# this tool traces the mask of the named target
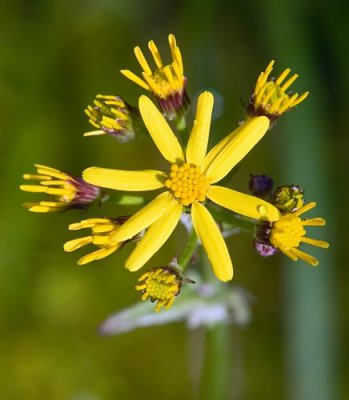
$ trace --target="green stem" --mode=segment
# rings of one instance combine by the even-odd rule
[[[178,260],[178,264],[182,269],[184,271],[189,263],[194,253],[197,246],[197,235],[194,229],[193,228],[190,234],[186,245],[181,255]]]
[[[200,399],[205,400],[222,400],[229,399],[231,390],[230,390],[232,370],[232,348],[231,331],[229,326],[222,324],[218,324],[214,326],[206,328],[206,341],[205,362],[202,377]],[[210,264],[204,251],[200,251],[200,260],[203,268],[203,272],[207,279],[215,284],[215,290],[220,291],[226,290],[226,285],[218,281],[212,273]]]
[[[212,206],[208,205],[207,207],[214,218],[217,222],[230,224],[234,227],[238,227],[247,232],[252,233],[254,232],[255,225],[255,221],[251,219],[243,217],[237,214],[235,214],[229,211],[228,212],[222,209],[218,209]]]
[[[127,195],[110,195],[108,194],[105,199],[103,199],[102,203],[109,201],[113,202],[115,204],[126,206],[130,206],[141,205],[145,204],[147,202],[146,199],[141,196]]]
[[[231,370],[231,358],[232,350],[230,329],[228,325],[218,324],[217,325],[206,330],[206,345],[205,364],[202,377],[201,391],[200,399],[205,400],[222,400],[230,398]]]

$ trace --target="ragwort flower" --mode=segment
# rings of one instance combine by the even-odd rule
[[[279,218],[280,219],[272,223],[272,228],[270,232],[269,240],[272,245],[273,246],[281,251],[295,262],[299,258],[314,266],[318,265],[318,260],[299,249],[300,243],[305,243],[322,248],[328,248],[329,244],[325,241],[313,239],[305,236],[306,235],[305,226],[324,226],[326,221],[322,218],[302,219],[299,217],[316,206],[316,202],[311,202],[301,208],[297,211],[292,213],[287,213]]]
[[[241,126],[211,149],[206,156],[213,103],[213,95],[207,91],[199,96],[196,117],[185,152],[166,121],[152,102],[145,96],[140,96],[139,107],[142,118],[154,142],[163,156],[170,164],[170,171],[166,173],[157,170],[127,171],[92,167],[85,170],[82,176],[90,183],[117,190],[132,191],[145,191],[163,188],[167,189],[135,214],[110,237],[116,243],[129,239],[146,228],[146,233],[126,261],[126,268],[132,271],[140,269],[166,241],[175,228],[184,210],[190,211],[194,227],[206,251],[214,272],[220,280],[225,281],[232,279],[233,269],[228,251],[220,231],[210,213],[204,205],[205,200],[210,200],[227,209],[252,218],[273,221],[279,219],[279,211],[272,205],[261,199],[232,190],[215,184],[226,176],[230,171],[254,146],[265,134],[269,126],[269,120],[265,117],[254,117]]]
[[[300,259],[313,266],[317,266],[319,262],[312,256],[299,249],[302,243],[308,244],[322,248],[328,248],[329,244],[325,241],[310,238],[306,236],[305,226],[324,226],[326,221],[322,218],[301,219],[301,215],[310,210],[316,206],[316,202],[311,202],[294,211],[282,214],[279,219],[273,222],[263,222],[256,227],[256,241],[259,246],[265,245],[264,250],[269,249],[269,254],[261,252],[260,255],[267,256],[276,254],[271,249],[279,250],[294,261]]]
[[[268,65],[265,71],[260,74],[257,81],[250,98],[247,111],[250,116],[255,116],[262,115],[267,116],[270,120],[272,122],[282,114],[299,104],[306,99],[310,92],[306,92],[299,96],[298,93],[291,94],[287,94],[286,91],[293,83],[298,78],[298,74],[295,74],[285,82],[285,80],[291,71],[290,68],[285,69],[279,77],[275,80],[269,77],[274,65],[274,59]]]
[[[162,59],[155,43],[151,40],[148,44],[149,49],[154,59],[156,66],[155,71],[152,71],[139,46],[135,47],[134,52],[138,62],[143,70],[142,74],[143,80],[132,72],[128,70],[120,70],[123,75],[143,88],[153,93],[158,100],[160,106],[166,118],[172,120],[180,117],[186,114],[189,108],[190,102],[185,88],[186,84],[186,79],[184,75],[182,57],[174,35],[170,34],[168,38],[172,58],[172,62],[168,65],[164,65]]]
[[[89,206],[100,197],[101,191],[99,187],[90,184],[86,182],[81,178],[72,176],[66,173],[50,167],[38,164],[34,164],[37,169],[37,174],[24,174],[23,177],[26,180],[30,180],[39,181],[39,184],[33,185],[21,185],[20,189],[27,192],[44,193],[50,196],[47,200],[34,203],[25,203],[24,205],[29,211],[42,213],[61,211],[71,208],[78,208],[83,209]]]

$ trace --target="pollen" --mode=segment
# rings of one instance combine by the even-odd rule
[[[205,202],[207,189],[209,184],[207,178],[202,173],[200,167],[186,163],[181,164],[172,164],[170,173],[165,183],[166,186],[176,199],[185,206],[189,206],[196,201]]]
[[[155,310],[159,312],[162,306],[167,309],[171,307],[176,297],[180,292],[182,280],[177,270],[171,267],[161,267],[159,268],[155,268],[142,275],[139,279],[140,284],[136,286],[136,290],[143,291],[142,299],[143,301],[150,297],[152,302],[157,302]]]

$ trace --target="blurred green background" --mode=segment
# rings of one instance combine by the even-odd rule
[[[33,171],[32,163],[42,163],[79,175],[81,170],[92,165],[122,168],[157,168],[161,161],[151,142],[141,138],[122,146],[109,137],[83,138],[82,133],[90,129],[83,111],[97,93],[122,95],[135,105],[141,91],[117,71],[123,68],[139,71],[132,49],[137,44],[146,50],[147,40],[154,39],[166,58],[168,33],[175,32],[184,60],[189,94],[194,99],[202,89],[215,91],[218,117],[212,124],[212,143],[234,128],[243,115],[240,99],[247,101],[251,86],[270,59],[277,59],[275,75],[288,66],[301,75],[294,87],[300,92],[309,89],[312,95],[299,108],[283,117],[276,128],[248,156],[235,177],[234,188],[247,191],[248,173],[266,173],[272,175],[278,184],[297,183],[306,188],[307,200],[319,202],[316,214],[327,219],[327,227],[313,232],[313,236],[329,240],[332,247],[327,251],[312,251],[320,260],[320,267],[314,269],[302,263],[288,263],[282,255],[271,259],[260,259],[252,250],[250,236],[242,235],[228,239],[235,268],[234,284],[246,288],[255,298],[252,323],[245,329],[231,328],[233,369],[231,380],[232,399],[247,400],[259,399],[332,400],[348,398],[348,271],[348,155],[349,138],[347,130],[349,75],[347,15],[349,11],[348,2],[282,1],[272,0],[233,2],[226,0],[155,1],[109,0],[70,1],[64,0],[11,1],[0,2],[0,85],[2,206],[0,210],[2,231],[0,275],[0,398],[34,400],[189,399],[196,398],[189,368],[193,338],[182,324],[143,329],[124,335],[101,339],[96,332],[98,326],[109,314],[139,300],[133,288],[138,275],[125,271],[121,265],[129,250],[81,268],[75,262],[84,252],[69,254],[63,252],[62,243],[77,236],[67,230],[68,225],[88,216],[125,214],[125,209],[95,209],[86,215],[73,211],[58,215],[35,215],[20,206],[35,197],[18,190],[22,173]],[[181,247],[172,239],[152,260],[151,265],[161,264]]]

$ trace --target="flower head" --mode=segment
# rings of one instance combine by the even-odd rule
[[[262,138],[269,128],[269,120],[264,116],[252,118],[221,141],[206,154],[207,150],[213,101],[212,93],[204,92],[199,96],[196,117],[185,152],[181,147],[178,140],[165,120],[154,104],[145,96],[141,96],[139,103],[140,112],[146,127],[160,152],[170,165],[167,172],[154,170],[136,171],[128,171],[91,167],[84,171],[83,176],[88,182],[112,189],[127,191],[144,191],[162,188],[166,190],[135,214],[109,238],[116,243],[129,239],[146,228],[147,232],[126,261],[126,267],[133,272],[140,269],[166,241],[175,228],[183,211],[190,212],[194,227],[207,253],[215,274],[220,280],[225,281],[232,279],[233,269],[228,251],[221,233],[209,211],[204,204],[207,199],[227,209],[252,218],[273,221],[279,219],[279,212],[276,207],[261,199],[232,190],[215,184],[226,176],[230,171],[254,146]]]
[[[107,134],[113,136],[120,142],[126,142],[132,140],[135,134],[135,125],[139,117],[136,109],[125,103],[121,97],[108,95],[97,95],[96,99],[94,100],[93,105],[90,105],[84,110],[89,119],[89,121],[97,130],[91,131],[84,134],[86,136],[102,135]]]
[[[310,210],[316,206],[316,202],[311,202],[294,212],[287,212],[281,215],[279,219],[271,223],[265,222],[257,226],[256,235],[256,239],[260,242],[279,250],[296,262],[299,258],[311,265],[314,266],[318,265],[318,260],[310,255],[299,249],[300,245],[304,243],[323,248],[327,248],[330,246],[327,242],[306,237],[305,226],[324,226],[326,221],[322,218],[301,219],[301,215]]]
[[[92,218],[84,220],[80,222],[69,225],[69,230],[91,229],[91,234],[87,236],[69,241],[64,244],[64,250],[67,252],[71,252],[89,244],[92,244],[100,248],[99,249],[82,257],[78,261],[78,265],[83,265],[92,261],[101,259],[111,254],[122,247],[126,242],[119,242],[111,241],[110,235],[116,232],[119,228],[129,217],[119,217],[117,218]],[[142,236],[138,236],[130,240],[137,240]]]
[[[40,184],[32,185],[21,185],[20,189],[27,192],[45,193],[50,197],[46,200],[35,203],[27,203],[23,204],[32,212],[49,212],[62,211],[71,208],[86,208],[97,199],[100,197],[101,191],[99,187],[88,183],[79,177],[74,177],[66,173],[53,168],[42,165],[34,164],[37,169],[37,174],[24,174],[23,177],[26,180],[31,180],[38,181]]]
[[[279,77],[275,80],[270,78],[269,76],[273,68],[274,61],[271,61],[268,65],[265,71],[260,74],[257,81],[250,98],[247,110],[250,116],[262,115],[267,116],[270,120],[272,122],[282,114],[299,104],[308,96],[309,92],[306,92],[299,96],[298,93],[291,94],[285,92],[299,76],[295,74],[285,81],[291,70],[290,68],[285,69]]]
[[[140,284],[136,286],[136,290],[143,291],[142,299],[143,301],[150,297],[151,301],[157,303],[155,309],[158,313],[162,307],[169,309],[180,292],[183,281],[183,278],[178,269],[170,266],[160,267],[151,269],[142,275],[139,279]]]
[[[171,33],[168,38],[172,58],[172,62],[168,65],[164,65],[157,47],[153,40],[149,41],[148,46],[157,67],[153,72],[146,60],[140,47],[135,47],[134,52],[138,62],[143,70],[142,75],[142,79],[129,70],[121,70],[122,74],[146,90],[152,92],[159,102],[161,108],[166,118],[172,120],[180,117],[186,114],[189,108],[190,102],[185,89],[186,83],[186,79],[183,74],[183,66],[181,54],[176,42],[175,36]]]

